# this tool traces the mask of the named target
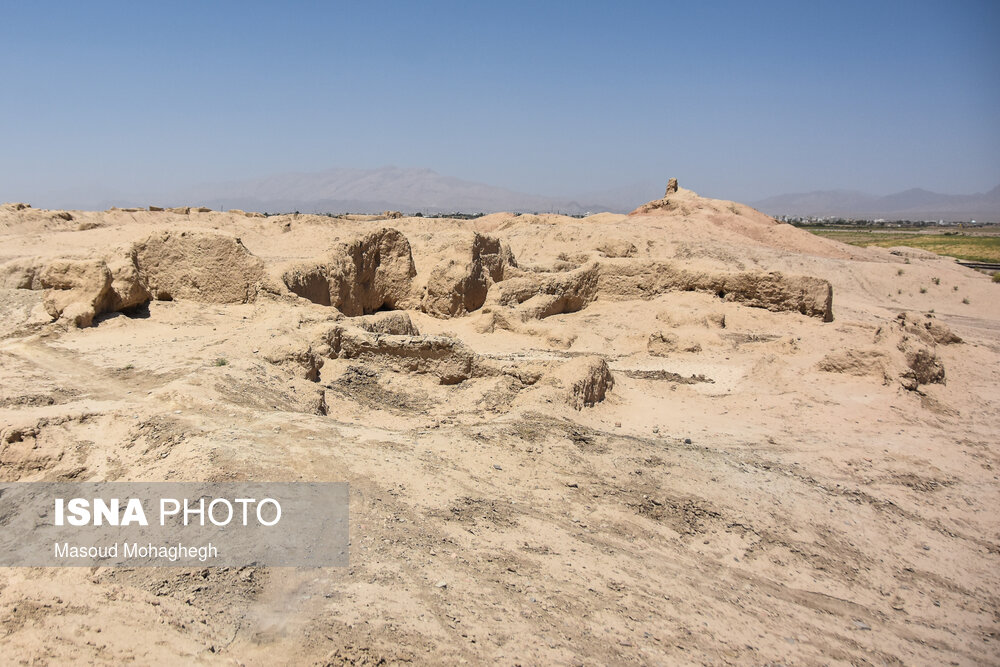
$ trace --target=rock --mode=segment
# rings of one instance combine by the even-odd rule
[[[677,192],[679,188],[678,182],[677,178],[670,178],[667,185],[664,196],[665,198]]]
[[[163,209],[165,208],[157,206],[151,205],[147,207],[150,212],[161,212],[165,210]]]
[[[399,219],[403,217],[403,214],[399,211],[383,211],[382,217],[389,219]]]

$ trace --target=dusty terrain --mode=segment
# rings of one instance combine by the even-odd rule
[[[924,251],[850,247],[774,221],[748,207],[677,190],[627,216],[492,215],[474,220],[257,215],[199,210],[56,212],[5,204],[0,215],[0,480],[345,481],[351,483],[351,566],[337,569],[8,569],[0,573],[0,643],[6,663],[399,664],[1000,664],[1000,451],[1000,284]]]

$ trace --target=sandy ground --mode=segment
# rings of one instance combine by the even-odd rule
[[[1000,456],[1000,287],[981,274],[918,251],[851,248],[778,223],[743,205],[704,199],[682,189],[669,205],[634,216],[603,214],[586,218],[495,214],[478,220],[336,219],[313,216],[250,217],[237,213],[73,212],[66,216],[7,206],[0,219],[0,480],[173,480],[348,481],[351,486],[351,566],[325,569],[263,568],[224,569],[9,568],[0,573],[0,646],[7,664],[584,664],[1000,664]],[[307,340],[318,329],[355,326],[334,308],[298,298],[279,285],[236,302],[216,302],[205,292],[102,313],[81,329],[53,309],[53,289],[36,278],[61,258],[106,258],[163,231],[213,232],[238,238],[274,283],[281,267],[327,255],[337,243],[389,226],[408,238],[416,271],[412,299],[397,303],[425,339],[453,341],[483,369],[445,384],[441,372],[380,353],[352,358],[312,345],[323,364],[313,380],[298,362],[266,358],[277,340]],[[583,303],[529,315],[494,298],[505,283],[571,275],[590,261],[618,267],[657,261],[702,272],[800,275],[830,281],[834,321],[780,308],[752,307],[731,294],[667,289],[637,295],[597,290]],[[461,274],[469,262],[448,235],[474,231],[508,243],[519,268],[490,286],[486,304],[451,318],[424,312],[418,288],[441,261]],[[931,321],[963,342],[919,341],[944,371],[944,378],[914,382],[904,351],[917,349],[901,312],[919,329]],[[575,361],[604,360],[614,384],[590,405],[574,405]],[[417,338],[388,335],[405,347]]]

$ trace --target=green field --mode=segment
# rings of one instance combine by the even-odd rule
[[[808,231],[823,237],[858,246],[876,246],[883,247],[906,246],[921,249],[967,261],[988,262],[1000,262],[1000,236],[962,233],[940,234],[903,231],[869,230],[862,229],[848,230],[836,230],[828,228],[813,228],[805,227]]]

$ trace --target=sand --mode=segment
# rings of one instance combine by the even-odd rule
[[[56,212],[4,206],[0,216],[0,480],[347,481],[351,486],[351,566],[325,569],[11,568],[0,574],[0,648],[9,663],[400,664],[988,664],[1000,662],[1000,533],[997,435],[1000,431],[1000,285],[943,257],[846,246],[777,222],[742,204],[706,199],[682,188],[665,202],[629,216],[490,215],[477,219],[341,219],[301,215],[259,217],[239,212],[160,211]]]

